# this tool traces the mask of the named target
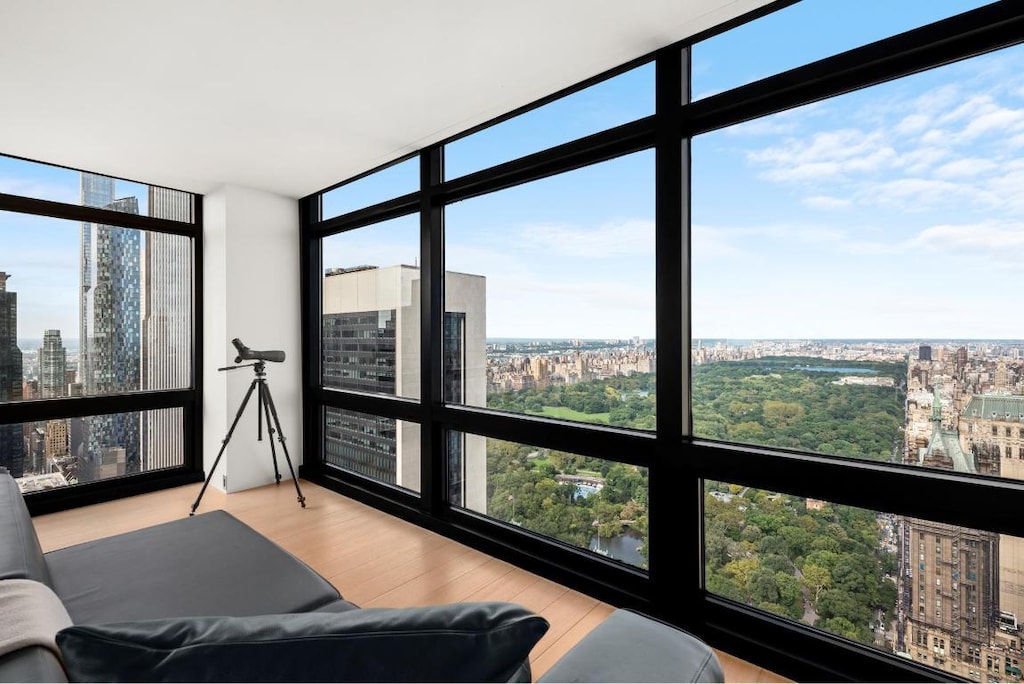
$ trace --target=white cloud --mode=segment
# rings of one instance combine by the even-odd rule
[[[997,108],[993,101],[991,96],[987,94],[975,94],[959,104],[954,108],[947,111],[938,117],[938,121],[942,123],[947,123],[963,121],[971,121]]]
[[[909,135],[923,131],[928,128],[931,122],[931,118],[923,114],[917,113],[904,117],[895,127],[895,132],[901,135]]]
[[[694,224],[691,227],[691,254],[695,260],[723,259],[730,260],[737,258],[743,254],[742,250],[730,243],[726,232],[709,226]]]
[[[1024,213],[1024,172],[1024,159],[1002,164],[998,170],[998,174],[989,179],[985,185],[987,196],[991,205],[1009,212],[1014,212],[1018,215]]]
[[[625,256],[650,256],[653,267],[654,244],[654,221],[638,219],[627,220],[606,222],[595,228],[561,224],[534,224],[521,227],[518,232],[521,238],[537,249],[568,257],[583,258],[619,258]]]
[[[840,198],[824,195],[816,195],[814,196],[806,197],[801,200],[801,204],[810,208],[825,210],[837,210],[847,208],[852,205],[852,200],[845,198]]]
[[[983,222],[972,224],[946,224],[931,226],[921,232],[907,244],[913,248],[921,247],[938,250],[979,250],[997,253],[1004,253],[1008,250],[1024,248],[1024,223]]]
[[[491,337],[558,337],[615,338],[633,335],[652,337],[655,333],[655,292],[652,272],[649,283],[642,283],[608,274],[605,280],[587,280],[582,277],[571,282],[561,282],[515,273],[508,272],[488,278],[487,310],[487,335]]]
[[[1003,108],[994,108],[971,120],[957,137],[957,142],[968,142],[976,140],[978,137],[989,134],[1004,135],[1009,132],[1024,130],[1024,110],[1018,110]]]
[[[996,164],[990,160],[978,158],[964,158],[949,162],[935,169],[935,175],[940,178],[955,178],[976,176],[983,173],[991,170],[997,168]]]
[[[936,208],[967,201],[977,203],[983,202],[987,199],[984,193],[973,186],[942,180],[919,178],[901,178],[892,181],[877,183],[862,191],[871,196],[879,205],[890,205],[909,212],[932,210]]]
[[[928,172],[939,162],[952,154],[948,148],[933,146],[920,146],[901,155],[896,165],[911,174],[922,174]]]
[[[867,132],[852,128],[836,130],[815,133],[809,138],[789,138],[781,145],[749,153],[748,160],[770,167],[762,174],[766,179],[780,181],[803,181],[837,176],[847,172],[871,172],[893,164],[897,158],[895,151],[886,142],[882,131]]]
[[[937,129],[933,128],[924,133],[921,137],[921,142],[930,145],[939,145],[948,144],[952,138],[952,134],[948,131],[943,129]]]

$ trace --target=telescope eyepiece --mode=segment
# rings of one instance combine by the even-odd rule
[[[235,359],[235,363],[240,363],[243,361],[263,361],[279,363],[285,361],[285,352],[281,350],[267,350],[263,351],[250,349],[241,342],[239,338],[235,338],[231,341],[238,353]]]

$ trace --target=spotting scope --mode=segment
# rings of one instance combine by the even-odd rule
[[[243,361],[256,361],[283,362],[285,359],[285,352],[281,350],[273,350],[263,351],[253,350],[247,347],[241,342],[239,338],[235,338],[231,341],[238,353],[234,362],[239,364]]]

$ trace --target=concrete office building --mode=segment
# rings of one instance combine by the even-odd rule
[[[322,369],[324,386],[418,398],[420,390],[420,269],[405,265],[380,268],[369,266],[328,270],[323,280]],[[325,419],[325,458],[329,463],[380,480],[418,491],[420,487],[420,431],[419,424],[328,408]],[[444,393],[447,401],[475,405],[486,404],[485,277],[449,272],[445,274],[446,295],[444,327]],[[486,511],[486,451],[483,437],[450,433],[448,443],[449,502],[479,511]]]
[[[141,270],[141,390],[181,389],[191,386],[191,244],[187,237],[151,231],[143,233],[143,252]],[[182,465],[184,456],[182,411],[166,409],[143,412],[140,417],[140,467],[143,471]],[[193,210],[191,194],[159,187],[150,187],[148,193],[149,216],[182,221],[191,220]]]

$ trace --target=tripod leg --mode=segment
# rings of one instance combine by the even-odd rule
[[[212,478],[222,456],[243,413],[246,406],[257,383],[257,379],[254,379],[250,385],[241,403],[234,419],[225,437],[222,441],[222,445],[218,453],[207,477],[196,499],[191,508],[190,517],[193,516]]]
[[[268,408],[273,419],[273,424],[277,431],[278,441],[279,439],[297,494],[297,499],[303,509],[306,507],[305,498],[300,489],[290,457],[285,443],[285,439],[281,429],[280,423],[277,411],[271,395],[269,386],[264,386],[264,398],[266,407]],[[270,422],[268,417],[268,428]],[[270,444],[273,445],[273,439]]]
[[[263,379],[260,379],[259,393],[258,397],[260,416],[261,421],[265,413],[268,436],[268,440],[270,444],[275,475],[276,484],[279,484],[281,480],[281,475],[278,467],[278,463],[273,439],[275,430],[271,418],[266,399],[268,389]]]

